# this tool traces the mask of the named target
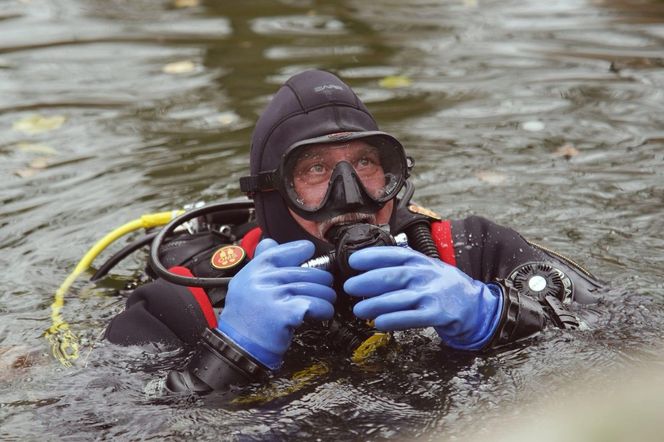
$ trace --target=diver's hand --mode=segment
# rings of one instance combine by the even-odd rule
[[[458,269],[441,261],[433,259],[413,250],[399,247],[372,247],[353,252],[348,261],[352,268],[366,272],[345,281],[344,290],[352,296],[369,298],[357,303],[353,310],[356,316],[365,319],[375,319],[375,328],[385,331],[433,326],[446,345],[457,349],[480,350],[491,338],[501,318],[502,292],[498,286],[490,286],[472,279]]]
[[[302,324],[305,319],[323,320],[332,318],[334,311],[333,303],[337,297],[331,286],[333,278],[330,273],[319,269],[298,267],[302,263],[312,257],[315,249],[313,243],[303,240],[278,245],[274,240],[264,239],[258,245],[255,256],[230,282],[224,308],[219,317],[218,330],[270,369],[277,369],[281,364],[284,354],[290,345],[294,329]]]

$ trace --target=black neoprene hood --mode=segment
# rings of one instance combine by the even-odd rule
[[[309,70],[298,74],[292,77],[279,89],[258,120],[252,138],[250,161],[250,170],[252,175],[275,169],[279,166],[282,157],[288,147],[299,141],[341,132],[364,132],[379,130],[376,121],[351,88],[334,75],[328,72],[317,70]],[[315,243],[319,251],[327,248],[325,244],[308,234],[291,216],[284,201],[277,191],[255,193],[254,198],[258,222],[265,235],[274,239],[280,243],[301,239],[309,239]]]

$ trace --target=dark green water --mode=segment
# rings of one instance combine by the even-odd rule
[[[41,434],[53,439],[261,439],[344,440],[464,438],[466,431],[487,428],[534,397],[544,397],[572,383],[644,365],[663,364],[664,308],[664,4],[660,1],[310,1],[200,2],[199,6],[179,8],[169,1],[7,0],[0,2],[0,278],[0,439],[32,439]],[[105,233],[142,214],[240,195],[238,178],[247,172],[248,146],[253,122],[277,86],[292,74],[312,66],[335,71],[355,88],[387,131],[399,137],[415,160],[416,201],[452,218],[477,213],[514,227],[528,237],[574,258],[613,284],[602,305],[579,311],[593,327],[589,332],[548,331],[531,346],[485,357],[464,357],[439,351],[431,333],[402,335],[401,351],[368,368],[329,359],[330,371],[292,394],[264,405],[241,406],[215,401],[154,398],[145,389],[181,356],[118,348],[97,341],[108,320],[123,308],[124,297],[115,290],[139,273],[144,259],[136,254],[97,286],[81,277],[67,294],[63,315],[82,340],[81,357],[73,368],[64,368],[50,356],[42,333],[50,324],[50,305],[55,291],[88,248]],[[382,78],[402,75],[410,81],[398,88],[382,87]]]

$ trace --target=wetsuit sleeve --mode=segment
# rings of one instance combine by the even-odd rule
[[[573,283],[572,300],[582,303],[593,303],[597,300],[596,295],[604,284],[582,267],[570,259],[528,241],[514,230],[494,223],[477,215],[461,220],[451,221],[451,242],[454,248],[454,256],[457,267],[473,278],[485,282],[489,282],[506,279],[517,269],[524,264],[533,263],[549,263],[562,271]]]
[[[157,278],[148,266],[146,273],[155,280],[136,288],[127,299],[125,310],[112,319],[106,330],[105,338],[114,343],[121,345],[138,345],[154,342],[162,343],[171,346],[193,345],[198,341],[204,329],[208,327],[216,327],[216,316],[212,308],[210,297],[223,303],[223,292],[220,296],[213,288],[207,293],[202,288],[178,286]],[[220,271],[211,265],[211,256],[224,243],[214,235],[206,234],[178,236],[160,248],[160,257],[163,264],[172,272],[185,276],[213,277],[220,276]]]
[[[451,234],[449,240],[454,249],[454,261],[459,268],[474,279],[498,285],[503,295],[503,303],[500,322],[493,337],[485,349],[496,348],[534,335],[550,324],[562,328],[576,328],[579,324],[577,318],[567,309],[566,304],[575,301],[582,303],[591,303],[596,301],[596,294],[602,287],[602,283],[586,270],[568,258],[530,242],[513,230],[499,225],[480,217],[470,217],[466,219],[451,222]],[[549,294],[545,291],[535,293],[519,282],[518,275],[525,275],[525,280],[533,275],[532,271],[539,268],[548,270],[562,281],[567,294],[563,296]]]
[[[211,317],[215,324],[210,324],[210,315],[212,308],[207,299],[196,295],[191,288],[174,285],[160,279],[139,287],[130,296],[127,301],[125,310],[112,319],[105,333],[105,338],[116,344],[123,345],[138,345],[154,342],[158,342],[171,346],[192,345],[196,343],[205,328],[216,326],[215,317]]]

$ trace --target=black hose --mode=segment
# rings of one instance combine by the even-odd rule
[[[410,247],[432,258],[440,259],[437,247],[432,237],[429,223],[425,221],[413,224],[404,230],[408,238]]]
[[[253,202],[248,200],[246,201],[221,203],[213,204],[194,209],[176,218],[169,223],[157,234],[152,243],[149,258],[149,264],[153,271],[159,276],[165,280],[178,285],[207,288],[222,287],[226,287],[230,281],[231,277],[206,278],[198,277],[188,277],[182,276],[169,272],[162,264],[159,258],[159,248],[166,238],[180,225],[192,219],[214,212],[222,210],[243,209],[248,211],[253,209]]]
[[[142,237],[126,246],[117,252],[104,262],[91,278],[91,281],[96,281],[107,275],[109,271],[125,258],[135,251],[150,244],[158,233],[154,232]]]
[[[408,245],[412,248],[432,258],[440,259],[439,253],[431,234],[430,225],[428,221],[422,220],[411,225],[404,230],[408,239]],[[414,185],[408,180],[406,184],[404,195],[401,200],[399,205],[399,209],[406,210],[414,193]]]
[[[406,209],[410,202],[414,193],[414,186],[410,180],[407,180],[405,184],[405,189],[404,194],[399,203],[399,209]]]

